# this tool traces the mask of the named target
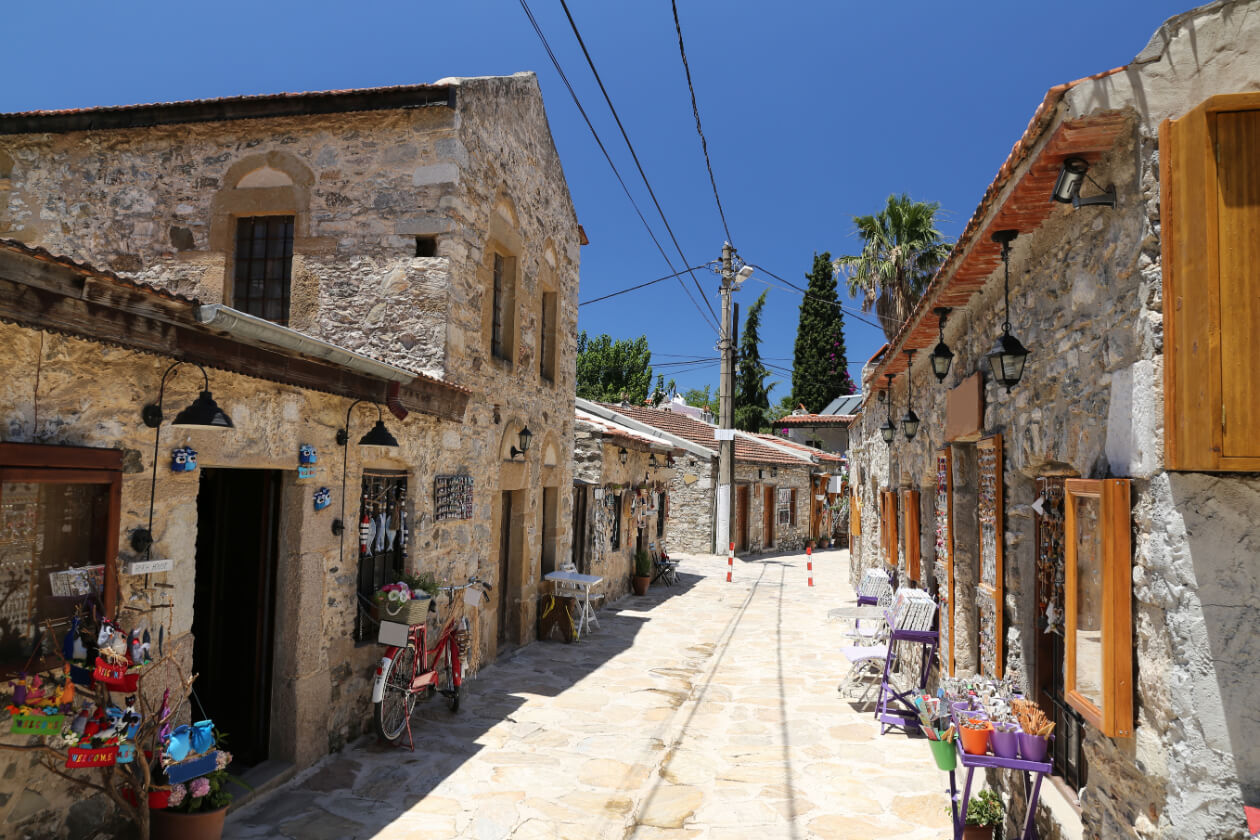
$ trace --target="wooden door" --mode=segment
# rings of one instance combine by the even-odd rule
[[[920,562],[920,494],[918,490],[907,489],[902,491],[902,519],[901,540],[902,552],[906,560],[908,575],[912,581],[919,582],[921,577]]]
[[[898,564],[897,505],[897,495],[895,490],[881,491],[881,541],[887,564],[895,568]]]

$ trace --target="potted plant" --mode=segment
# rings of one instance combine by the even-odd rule
[[[636,595],[646,595],[651,580],[652,566],[652,559],[646,550],[640,549],[635,552],[634,558],[635,564],[635,570],[633,578],[633,588]]]
[[[226,767],[232,757],[224,751],[220,751],[216,769],[204,776],[193,779],[186,784],[176,784],[171,786],[167,807],[163,809],[152,809],[150,815],[152,840],[217,840],[221,837],[227,808],[234,798],[228,786],[231,781],[246,787],[244,783],[229,774]]]
[[[970,799],[967,810],[967,817],[962,840],[992,840],[995,828],[1003,821],[1001,798],[991,789],[982,789],[978,795]]]

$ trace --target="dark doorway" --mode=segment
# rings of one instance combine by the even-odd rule
[[[542,521],[541,576],[556,571],[556,546],[559,528],[558,515],[558,487],[544,487],[542,503]]]
[[[239,765],[254,766],[268,758],[270,720],[275,588],[281,479],[280,471],[202,468],[200,481],[195,574],[193,671],[199,675],[194,688],[200,708],[194,704],[193,713],[213,720],[217,729],[227,736],[226,745]]]
[[[750,487],[746,485],[737,485],[736,525],[735,529],[736,537],[736,550],[742,553],[748,550],[750,539]]]
[[[775,544],[776,508],[776,488],[772,486],[765,486],[763,492],[763,551],[773,548]]]
[[[588,496],[587,486],[575,483],[574,487],[572,556],[574,565],[579,572],[584,574],[588,573],[588,567],[586,553],[587,534]]]
[[[499,621],[497,631],[498,648],[501,653],[508,645],[520,644],[519,609],[523,576],[524,528],[527,502],[524,491],[518,490],[501,493],[501,519],[499,541]]]

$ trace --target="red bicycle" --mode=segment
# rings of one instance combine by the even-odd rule
[[[374,725],[379,737],[391,743],[397,741],[405,729],[412,744],[410,720],[418,699],[428,700],[437,693],[444,696],[452,713],[458,712],[465,667],[470,651],[470,621],[461,608],[470,600],[466,595],[459,600],[459,609],[451,609],[432,648],[427,648],[427,622],[408,626],[405,645],[389,645],[377,668],[372,692]],[[466,584],[439,587],[439,597],[446,593],[448,609],[456,604],[455,594],[475,587],[479,594],[491,591],[492,585],[473,576]],[[435,610],[437,598],[429,607]]]

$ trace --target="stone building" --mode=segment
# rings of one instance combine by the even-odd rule
[[[682,451],[661,436],[638,431],[580,408],[576,409],[574,471],[573,562],[579,572],[604,578],[598,589],[609,601],[628,593],[635,566],[634,556],[639,549],[653,554],[668,553],[670,500],[667,492],[674,475],[673,461]]]
[[[188,638],[195,660],[207,642],[200,621],[229,602],[229,592],[203,593],[214,562],[204,540],[226,520],[236,481],[269,482],[256,516],[279,537],[258,559],[277,570],[276,586],[259,594],[256,646],[273,660],[270,677],[222,698],[222,705],[256,709],[253,758],[290,774],[365,731],[375,648],[369,595],[401,571],[428,572],[447,582],[478,575],[496,584],[480,614],[487,657],[534,639],[543,558],[570,555],[575,331],[580,231],[533,75],[520,74],[385,89],[278,95],[72,111],[0,115],[0,235],[40,265],[18,267],[12,283],[48,284],[48,261],[73,272],[80,261],[113,271],[88,270],[78,308],[91,315],[120,296],[100,275],[153,290],[145,309],[159,337],[171,333],[168,299],[189,305],[199,329],[188,344],[136,348],[206,365],[214,392],[248,440],[167,437],[198,450],[199,469],[185,476],[160,468],[154,507],[154,555],[174,559],[174,571],[121,581],[132,592],[141,580],[176,604],[161,629],[171,644]],[[123,451],[119,564],[135,558],[129,538],[146,517],[152,450],[137,409],[158,392],[153,359],[111,369],[115,352],[61,340],[59,321],[42,320],[49,291],[9,287],[22,302],[3,318],[31,328],[14,336],[0,404],[0,441],[37,445],[55,463],[63,446],[88,446]],[[345,520],[345,534],[334,536],[328,511],[312,515],[309,482],[296,478],[298,444],[314,445],[319,457],[312,481],[331,490],[331,511]],[[257,348],[207,355],[204,335],[294,357],[288,364],[256,365]],[[101,317],[94,338],[133,347],[138,328]],[[395,450],[357,444],[380,416],[401,445]],[[382,524],[392,536],[361,550],[359,524]],[[411,540],[404,558],[395,537],[404,520]],[[358,370],[394,370],[383,386]],[[334,441],[348,421],[348,447]],[[246,379],[228,387],[222,370]],[[291,394],[272,382],[318,393]]]
[[[1216,2],[1168,20],[1131,64],[1049,90],[913,315],[864,376],[865,405],[851,428],[851,479],[861,511],[853,570],[889,563],[941,597],[942,671],[999,673],[1013,678],[1056,719],[1054,785],[1043,785],[1038,818],[1043,837],[1140,838],[1245,837],[1245,810],[1260,805],[1260,730],[1253,704],[1260,687],[1260,577],[1256,563],[1260,509],[1260,412],[1255,386],[1260,345],[1260,284],[1254,269],[1260,217],[1260,56],[1260,2]],[[1028,352],[1021,377],[1008,388],[995,380],[987,357],[1006,323]],[[939,307],[948,307],[943,335],[955,358],[943,383],[933,375],[928,356],[938,341]],[[1007,793],[1009,824],[1023,813],[1023,792],[1012,773],[989,778]],[[909,441],[899,422],[909,403],[922,423]],[[1004,301],[1003,239],[1009,246],[1009,316]],[[879,429],[890,417],[896,429],[891,446]]]
[[[817,453],[775,438],[737,432],[735,443],[735,484],[733,514],[736,552],[741,554],[777,550],[803,549],[809,533],[814,472],[819,472]],[[690,444],[677,462],[669,492],[670,546],[680,552],[713,553],[715,544],[718,462],[713,425],[669,410],[634,406],[589,404],[579,400],[579,409],[593,405],[605,416],[631,428],[665,434],[673,442]]]
[[[799,409],[775,422],[775,429],[790,440],[832,453],[844,454],[848,447],[848,426],[864,400],[861,394],[853,394],[836,398],[819,413],[811,413]]]

